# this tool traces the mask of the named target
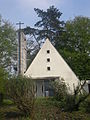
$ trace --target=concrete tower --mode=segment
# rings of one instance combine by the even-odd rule
[[[26,38],[23,32],[20,32],[20,43],[19,41],[17,52],[18,52],[17,56],[18,54],[17,59],[18,65],[17,63],[18,67],[17,65],[18,70],[17,68],[18,74],[24,75],[24,74],[26,71],[26,66],[27,68],[26,61],[27,56],[26,58],[27,54],[26,43]],[[19,46],[19,44],[20,44],[20,45]]]

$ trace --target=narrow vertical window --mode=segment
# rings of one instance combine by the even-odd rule
[[[50,71],[50,67],[47,67],[47,70]]]
[[[47,58],[47,62],[50,62],[50,58]]]

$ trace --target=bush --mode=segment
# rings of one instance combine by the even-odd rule
[[[70,112],[79,110],[79,107],[82,102],[86,100],[85,99],[88,97],[89,93],[88,95],[84,90],[83,92],[83,84],[84,86],[85,82],[81,85],[81,84],[77,86],[78,87],[74,89],[74,93],[72,94],[68,93],[68,89],[64,82],[63,81],[62,79],[61,81],[59,80],[57,81],[55,81],[53,85],[55,87],[53,87],[55,91],[55,96],[54,96],[56,100],[57,100],[61,103],[59,105],[61,106],[59,106],[62,110],[66,111],[70,111]]]
[[[90,94],[87,99],[83,102],[80,104],[79,110],[81,110],[83,112],[90,113]]]
[[[56,107],[56,103],[57,105],[58,106],[59,105],[59,101],[57,101],[53,98],[38,98],[35,103],[36,103],[35,111],[35,115],[34,120],[90,120],[86,118],[88,118],[88,115],[84,113],[77,111],[79,112],[75,112],[69,113],[71,112],[65,112],[60,110],[59,108],[60,107]]]
[[[27,78],[20,76],[16,77],[15,77],[9,80],[8,82],[7,93],[8,95],[20,110],[27,115],[31,115],[32,112],[34,107],[35,99],[35,95],[34,84],[33,80],[29,79],[31,78]]]
[[[57,79],[56,81],[52,82],[52,85],[55,92],[54,96],[56,100],[61,101],[62,101],[62,100],[67,94],[67,86],[65,84],[63,79],[59,80]],[[59,82],[58,83],[58,81],[59,81]]]

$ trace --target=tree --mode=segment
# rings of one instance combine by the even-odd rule
[[[34,48],[34,52],[33,52],[36,56],[35,52],[37,53],[41,47],[41,46],[43,42],[46,38],[49,38],[54,45],[58,44],[58,38],[59,40],[61,33],[62,35],[64,25],[64,21],[60,21],[61,15],[63,14],[59,11],[60,10],[54,7],[55,6],[50,6],[46,11],[36,8],[34,9],[40,19],[40,20],[35,23],[34,28],[29,27],[29,26],[24,29],[24,32],[27,36],[27,34],[31,36],[31,41],[33,38],[33,42],[35,47]]]
[[[14,60],[13,57],[15,58],[16,56],[15,52],[16,54],[16,34],[15,30],[13,26],[9,21],[3,20],[1,16],[0,17],[0,67],[7,68],[11,66],[13,62],[12,61]]]
[[[35,100],[35,96],[34,81],[32,79],[20,76],[16,76],[18,77],[13,77],[12,79],[8,80],[7,89],[7,93],[8,95],[16,105],[24,114],[31,115],[31,114],[33,111]]]
[[[77,17],[76,17],[72,20],[68,20],[66,23],[65,27],[66,33],[64,36],[65,39],[67,39],[66,42],[65,46],[67,46],[72,52],[76,51],[74,52],[80,52],[87,53],[89,56],[90,52],[90,48],[89,43],[90,45],[89,40],[90,42],[89,38],[90,40],[90,30],[89,32],[90,28],[90,19],[86,17],[83,17],[79,16]]]
[[[64,24],[64,21],[60,21],[60,18],[62,14],[59,10],[60,9],[55,8],[54,6],[50,6],[48,10],[47,8],[47,11],[39,10],[41,9],[35,9],[37,8],[34,9],[38,16],[41,20],[40,19],[37,23],[36,21],[35,27],[41,28],[40,29],[37,34],[38,36],[38,40],[45,38],[48,38],[46,37],[50,38],[51,41],[55,43],[56,38],[62,33]]]
[[[16,45],[16,33],[12,25],[7,21],[2,19],[1,15],[0,17],[0,102],[1,104],[3,100],[3,96],[5,92],[5,88],[6,80],[8,79],[7,74],[7,72],[6,72],[10,67],[12,65],[13,57],[17,56],[14,54],[14,52]]]
[[[58,44],[57,48],[58,50],[70,66],[76,74],[78,77],[79,75],[80,80],[85,79],[90,79],[90,73],[89,75],[90,67],[90,19],[86,17],[85,17],[77,16],[79,17],[75,17],[75,19],[67,21],[65,26],[65,30],[66,32],[62,34],[62,39],[64,42],[64,44],[62,46]]]
[[[3,96],[5,92],[5,87],[6,81],[8,78],[7,73],[6,71],[10,72],[10,69],[9,69],[12,64],[14,64],[13,61],[14,60],[15,62],[15,58],[16,54],[15,56],[16,51],[15,53],[16,47],[16,33],[14,27],[7,21],[2,19],[1,15],[0,17],[0,101],[2,104],[3,98]]]
[[[34,28],[32,28],[28,27],[24,29],[24,31],[26,34],[30,34],[31,35],[32,33],[37,42],[41,41],[39,40],[43,40],[43,39],[48,37],[53,42],[55,42],[55,40],[59,35],[60,34],[63,32],[64,22],[65,21],[60,21],[60,18],[62,14],[59,10],[60,9],[55,8],[54,6],[50,6],[47,10],[48,11],[44,11],[37,8],[34,9],[40,19],[34,26],[36,27]]]

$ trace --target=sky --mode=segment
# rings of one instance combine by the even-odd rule
[[[78,15],[89,17],[90,19],[90,0],[0,0],[0,13],[3,19],[9,20],[17,29],[16,24],[16,23],[20,21],[24,23],[24,25],[22,25],[22,29],[23,28],[27,26],[29,26],[33,27],[35,23],[36,23],[38,19],[37,15],[34,10],[34,8],[37,8],[45,10],[49,8],[49,7],[53,5],[57,8],[63,13],[61,17],[61,20],[68,21],[66,20],[70,20],[74,18],[76,17],[74,16],[80,16]]]

